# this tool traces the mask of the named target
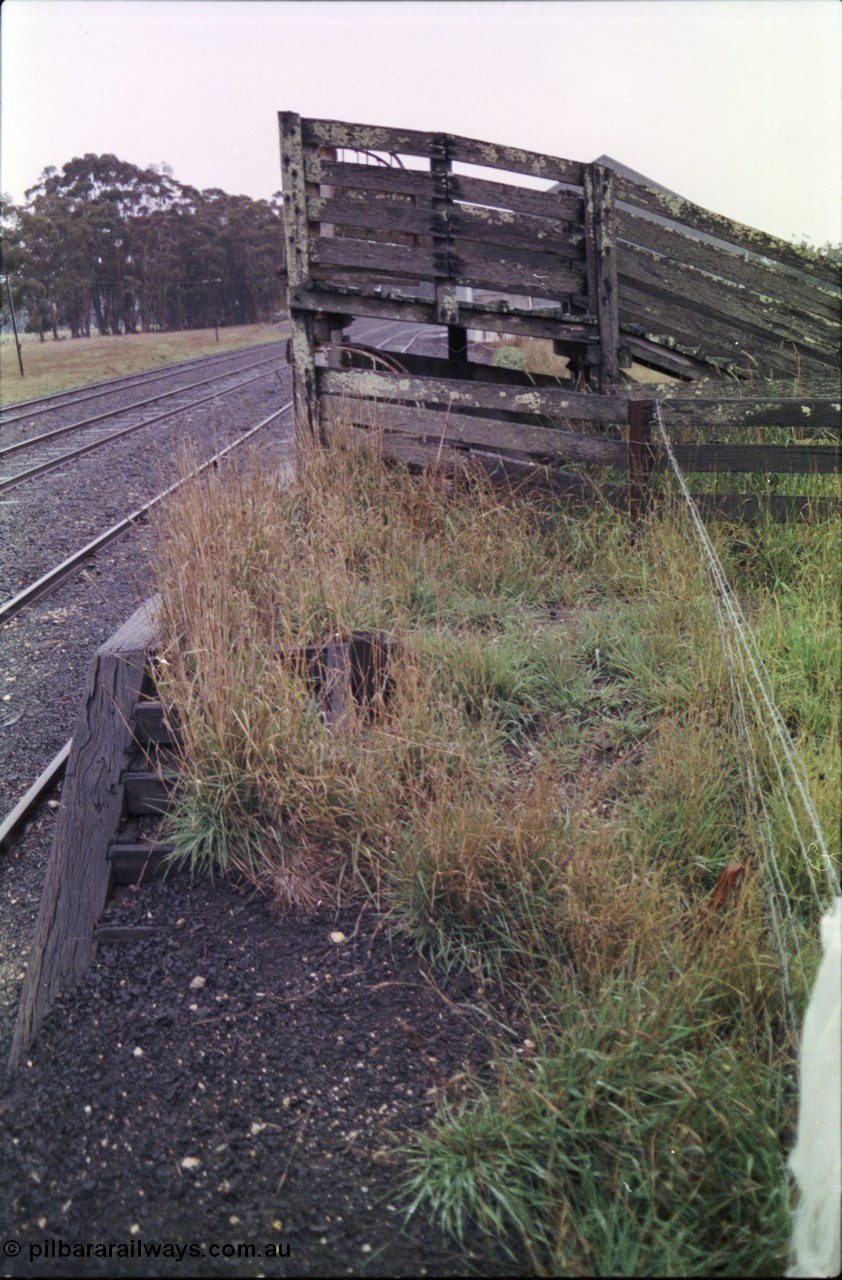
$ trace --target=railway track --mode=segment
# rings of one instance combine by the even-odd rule
[[[76,624],[82,615],[86,625],[79,639],[80,663],[113,627],[103,621],[104,634],[97,633],[97,612],[113,594],[106,580],[116,562],[123,584],[114,594],[117,617],[134,609],[147,551],[138,541],[150,512],[175,492],[184,481],[175,456],[184,445],[196,453],[198,471],[213,466],[248,441],[287,435],[290,403],[275,378],[287,381],[281,344],[194,363],[188,374],[178,365],[175,387],[171,370],[154,372],[150,377],[112,380],[97,398],[98,422],[84,422],[78,406],[94,397],[64,394],[35,405],[40,435],[51,439],[10,441],[10,417],[25,428],[29,415],[20,409],[0,419],[0,472],[17,460],[13,483],[0,490],[0,684],[0,815],[19,789],[23,758],[32,760],[30,779],[38,770],[39,740],[43,740],[41,762],[62,746],[0,826],[0,848],[9,849],[33,807],[59,779],[65,745],[45,722],[73,723],[56,703],[76,700],[61,690],[62,675],[40,677],[43,666],[74,652]],[[44,598],[64,587],[54,608]],[[43,456],[43,448],[57,449],[62,456]],[[142,394],[152,381],[154,396]]]
[[[8,546],[6,581],[0,566],[0,937],[0,1042],[11,1031],[53,841],[55,793],[60,784],[92,654],[154,590],[151,511],[176,490],[185,467],[175,464],[178,440],[196,437],[202,448],[196,465],[209,467],[248,441],[264,441],[260,457],[285,466],[291,433],[289,385],[281,348],[276,355],[283,388],[269,375],[199,408],[176,415],[170,425],[128,435],[0,494],[0,563]],[[92,403],[98,412],[112,408],[109,395],[141,400],[150,384],[159,390],[240,364],[216,359],[179,367],[179,380],[162,371],[142,378],[135,376],[37,402],[32,431],[20,406],[0,416],[0,441],[40,434],[86,414],[79,409]],[[429,338],[416,328],[373,321],[355,323],[349,341],[388,350],[395,356],[419,346],[431,354]],[[70,432],[63,443],[75,443]],[[22,534],[29,529],[31,546]]]
[[[207,356],[202,356],[154,369],[115,377],[86,384],[22,401],[10,402],[0,408],[0,429],[21,420],[27,420],[62,407],[63,402],[76,405],[107,396],[120,389],[126,390],[138,385],[147,386],[166,380],[174,381],[181,376],[191,375],[196,369],[208,369],[237,361],[247,354],[259,354],[266,351],[267,344],[259,344]]]
[[[170,486],[116,525],[107,530],[46,574],[37,582],[0,607],[0,625],[10,621],[25,609],[62,585],[83,567],[85,562],[110,543],[125,535],[156,506],[179,489],[184,483],[218,463],[234,450],[289,412],[293,404],[289,401],[262,421],[253,426],[225,448],[207,459],[191,473]],[[60,778],[69,755],[71,743],[68,739],[22,799],[0,824],[0,852],[9,847],[33,809]]]
[[[124,405],[119,405],[94,415],[59,425],[13,442],[0,444],[0,494],[49,471],[70,464],[90,452],[229,394],[262,378],[271,377],[277,368],[277,357],[273,356],[197,380]],[[149,415],[141,411],[166,400],[178,401],[163,412]],[[68,435],[74,439],[73,447],[67,450],[65,439]],[[210,387],[214,389],[202,395],[190,394]],[[114,428],[114,419],[123,421],[121,426]]]
[[[278,353],[263,358],[259,352],[249,348],[249,358],[233,361],[214,358],[191,362],[193,373],[215,366],[213,374],[176,388],[168,387],[172,372],[185,373],[185,366],[148,375],[113,379],[106,385],[43,398],[29,406],[13,406],[13,412],[0,413],[0,433],[11,424],[25,426],[32,418],[71,413],[75,420],[51,426],[13,442],[6,439],[0,447],[0,467],[5,472],[12,460],[24,461],[11,475],[0,476],[0,494],[66,469],[107,445],[117,446],[132,435],[167,419],[176,420],[223,395],[238,393],[278,373]],[[0,603],[0,629],[13,625],[34,606],[78,576],[109,546],[127,536],[145,521],[150,512],[178,489],[187,476],[164,487],[54,563]],[[0,825],[0,851],[10,849],[33,811],[60,779],[70,745],[66,740]],[[357,325],[351,339],[398,354],[408,351],[423,337],[418,328],[372,321]],[[288,402],[238,433],[235,438],[206,457],[195,470],[206,470],[288,414],[292,404]],[[108,408],[107,397],[134,394],[162,381],[166,389],[159,394]],[[75,415],[79,405],[106,398],[105,410],[84,420]],[[142,410],[171,397],[180,402],[161,413],[137,419]],[[75,446],[55,453],[57,441]],[[130,420],[113,429],[125,413]],[[46,456],[38,453],[45,449],[54,451]]]

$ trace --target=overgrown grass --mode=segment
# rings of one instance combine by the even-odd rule
[[[215,329],[194,330],[172,333],[154,333],[101,337],[40,341],[36,334],[21,335],[24,377],[20,377],[17,354],[13,337],[5,334],[0,341],[0,404],[25,400],[126,374],[141,372],[165,365],[261,343],[277,341],[281,333],[279,325],[260,324],[219,328],[217,338]]]
[[[727,668],[718,642],[705,575],[680,512],[649,522],[632,546],[625,519],[605,510],[583,516],[492,488],[482,477],[414,476],[380,461],[375,444],[301,451],[296,484],[285,489],[256,465],[191,482],[163,529],[160,585],[168,640],[162,655],[162,695],[178,704],[185,726],[183,778],[170,835],[197,871],[236,869],[272,893],[280,908],[365,889],[438,963],[466,965],[502,987],[519,1033],[499,1039],[492,1073],[457,1107],[444,1098],[435,1130],[411,1148],[407,1203],[457,1232],[476,1219],[511,1245],[516,1262],[545,1274],[779,1274],[788,1242],[788,1193],[784,1167],[792,1041],[784,1020],[780,970],[768,930],[754,816],[745,804]],[[775,682],[775,694],[804,756],[826,832],[838,827],[839,724],[838,531],[831,521],[751,529],[719,525],[713,532]],[[340,730],[328,726],[290,653],[355,628],[380,628],[395,640],[394,687],[389,707],[349,715]],[[777,847],[808,972],[815,959],[815,915],[777,779],[758,742]],[[741,885],[718,909],[710,898],[721,872],[736,860],[744,870]]]

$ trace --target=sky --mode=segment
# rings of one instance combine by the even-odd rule
[[[775,235],[821,244],[842,241],[842,9],[835,0],[299,0],[7,0],[2,6],[2,114],[0,188],[20,204],[43,170],[88,152],[112,153],[139,166],[168,163],[181,183],[267,199],[281,187],[277,112],[453,133],[587,162],[606,153],[692,201]]]

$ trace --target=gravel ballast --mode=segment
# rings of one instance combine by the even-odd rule
[[[397,1189],[408,1171],[395,1146],[428,1125],[442,1095],[459,1100],[472,1071],[486,1071],[489,991],[479,992],[465,976],[447,982],[429,970],[408,938],[392,929],[362,900],[308,914],[276,915],[246,887],[176,875],[114,893],[101,923],[155,931],[124,943],[99,945],[95,963],[80,986],[59,999],[22,1066],[0,1087],[0,1240],[4,1240],[2,1275],[476,1275],[525,1273],[485,1239],[471,1234],[460,1248],[419,1211],[407,1224]],[[0,813],[6,813],[70,735],[93,653],[151,593],[152,534],[144,525],[97,555],[81,575],[0,630],[2,676]],[[26,499],[27,516],[16,531],[12,591],[172,481],[175,465],[160,436],[154,450],[137,438],[119,455],[91,454],[85,480],[60,471],[15,492]],[[35,810],[23,837],[0,861],[0,1056],[5,1064],[55,822],[56,795]],[[226,398],[199,425],[202,439],[218,447],[289,400],[287,372]],[[289,415],[264,433],[259,450],[270,465],[283,466],[290,450]],[[66,517],[47,543],[31,533],[48,529],[58,508]],[[89,521],[95,495],[103,518]]]

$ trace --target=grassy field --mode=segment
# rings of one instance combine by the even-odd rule
[[[13,335],[0,337],[0,404],[29,399],[130,373],[140,372],[168,364],[260,343],[277,341],[288,326],[276,324],[263,324],[224,328],[214,329],[196,330],[173,333],[152,333],[113,337],[98,337],[40,342],[37,335],[25,334],[21,340],[25,378],[21,378]]]
[[[713,618],[711,593],[684,515],[678,508],[646,524],[632,545],[626,520],[610,510],[579,512],[432,473],[420,480],[349,441],[346,447],[301,452],[296,484],[286,491],[254,465],[192,483],[163,520],[162,590],[167,634],[160,667],[162,695],[178,704],[185,724],[182,785],[169,836],[197,872],[237,869],[287,907],[365,892],[442,965],[464,966],[507,993],[513,1027],[499,1031],[493,1069],[458,1105],[442,1093],[436,1128],[411,1149],[406,1203],[442,1220],[457,1236],[470,1218],[509,1243],[540,1275],[781,1275],[791,1229],[785,1158],[791,1134],[793,1046],[776,940],[789,953],[798,1008],[817,962],[816,909],[774,763],[753,726],[751,742],[793,925],[785,937],[770,935],[759,817],[743,786],[746,741],[735,720],[730,676]],[[802,755],[825,831],[839,826],[839,531],[834,521],[808,520],[795,525],[714,526],[712,534],[774,682],[775,698]],[[302,678],[280,655],[353,628],[383,628],[397,644],[391,700],[330,730]]]

